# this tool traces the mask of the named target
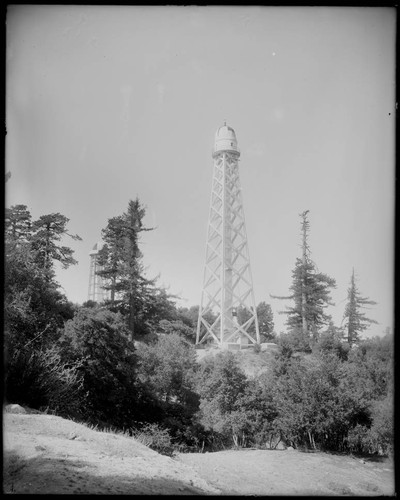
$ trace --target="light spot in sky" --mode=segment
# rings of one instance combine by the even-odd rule
[[[281,122],[284,120],[284,113],[283,109],[279,108],[275,108],[273,112],[273,115],[276,121]]]

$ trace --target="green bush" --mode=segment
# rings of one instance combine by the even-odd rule
[[[80,308],[73,318],[66,323],[60,341],[62,352],[66,362],[79,366],[83,382],[83,391],[85,395],[82,407],[87,421],[94,422],[103,421],[106,425],[118,427],[122,429],[130,427],[133,419],[142,419],[143,406],[140,402],[142,392],[145,397],[145,391],[141,391],[136,377],[136,362],[134,345],[129,339],[129,334],[123,318],[120,314],[94,308]]]
[[[347,444],[350,452],[370,454],[391,455],[393,451],[394,434],[393,403],[390,396],[382,400],[375,401],[372,405],[372,423],[371,427],[364,426],[357,424],[354,428],[349,431],[347,438]]]
[[[33,409],[40,409],[47,408],[63,416],[77,416],[79,411],[82,382],[81,378],[76,369],[63,363],[55,347],[44,350],[17,349],[11,358],[7,360],[5,386],[5,395],[7,401],[27,406]]]
[[[168,430],[161,427],[157,424],[146,424],[139,430],[133,431],[133,437],[138,441],[144,445],[163,455],[172,456],[175,450],[175,448],[172,442],[171,437]]]
[[[394,433],[394,413],[393,396],[390,392],[385,399],[375,401],[372,407],[372,416],[373,422],[369,432],[371,442],[373,446],[373,451],[385,455],[390,455],[393,453]]]
[[[368,428],[359,424],[358,424],[348,432],[347,441],[347,445],[350,452],[357,453],[370,453],[370,448],[369,435]]]
[[[255,343],[253,348],[253,352],[257,354],[261,352],[261,345],[259,343]]]

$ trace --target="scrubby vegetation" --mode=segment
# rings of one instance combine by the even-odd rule
[[[275,336],[271,307],[263,301],[259,306],[263,340],[275,340],[278,347],[267,359],[269,369],[249,377],[242,368],[240,355],[226,350],[198,360],[194,343],[198,308],[177,308],[173,297],[144,275],[138,244],[144,210],[137,199],[122,216],[110,219],[104,233],[106,244],[102,254],[103,274],[112,293],[111,299],[100,304],[89,302],[81,306],[70,303],[60,291],[55,278],[54,263],[57,259],[66,268],[75,263],[72,250],[61,245],[60,240],[66,236],[68,219],[58,214],[43,216],[33,224],[27,207],[20,205],[6,210],[5,325],[5,401],[53,412],[106,429],[112,427],[128,433],[160,453],[170,454],[175,450],[194,452],[235,447],[273,448],[281,444],[301,449],[317,449],[341,452],[390,454],[393,450],[393,339],[391,333],[368,340],[361,339],[366,319],[357,308],[368,300],[356,291],[353,273],[346,315],[346,332],[334,324],[324,310],[324,300],[328,300],[327,288],[335,281],[314,271],[307,254],[296,264],[293,289],[295,307],[289,310],[288,332]],[[306,281],[310,300],[300,290],[302,279]],[[258,344],[252,354],[262,358],[264,353]],[[321,300],[314,294],[324,292]]]

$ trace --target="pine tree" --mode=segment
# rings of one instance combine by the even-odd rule
[[[143,321],[143,315],[150,302],[149,298],[153,293],[154,280],[145,279],[142,261],[142,253],[139,248],[140,232],[152,230],[152,228],[144,228],[143,219],[145,215],[145,209],[141,204],[138,198],[134,200],[129,202],[127,211],[121,215],[109,219],[106,227],[102,231],[102,236],[105,243],[98,255],[98,263],[101,268],[98,274],[103,277],[105,289],[111,291],[111,305],[128,317],[128,323],[132,338],[134,338],[135,332]]]
[[[352,345],[360,340],[359,334],[363,331],[367,329],[370,324],[377,324],[377,321],[367,318],[365,314],[360,310],[369,305],[376,305],[376,302],[366,297],[361,296],[356,283],[355,273],[353,268],[349,289],[348,287],[348,293],[347,302],[343,318],[345,328],[347,332],[347,339],[349,344]]]
[[[25,205],[16,205],[5,210],[5,247],[4,304],[6,347],[9,353],[17,346],[28,345],[32,347],[50,344],[57,335],[57,330],[72,313],[72,306],[67,299],[59,290],[59,286],[54,277],[53,265],[55,260],[59,260],[65,268],[76,262],[73,258],[73,249],[61,246],[58,242],[63,235],[68,234],[66,227],[68,219],[60,214],[53,214],[40,217],[39,221],[31,223],[31,214]],[[80,239],[79,236],[73,236],[74,239]]]
[[[101,269],[97,272],[103,279],[104,289],[109,290],[111,303],[114,305],[120,290],[119,280],[121,273],[121,267],[124,260],[124,220],[122,216],[118,216],[109,219],[106,227],[102,231],[102,238],[105,243],[99,252],[98,257],[98,263]]]
[[[302,232],[302,257],[296,259],[296,264],[292,274],[293,280],[290,289],[292,292],[291,296],[282,297],[270,295],[271,297],[286,300],[294,300],[294,307],[288,307],[281,313],[288,314],[287,324],[289,331],[301,340],[300,344],[307,347],[310,340],[317,341],[321,327],[327,324],[331,318],[325,311],[327,305],[332,305],[330,295],[330,289],[336,286],[335,280],[325,274],[318,272],[315,264],[310,257],[310,251],[308,243],[309,223],[307,216],[308,210],[299,215],[303,219],[301,224]]]
[[[5,208],[5,235],[7,240],[10,241],[22,240],[25,241],[31,236],[31,215],[26,205],[20,205],[15,205],[10,208]]]
[[[33,234],[31,240],[31,246],[34,253],[37,264],[48,273],[49,277],[54,275],[53,266],[55,261],[59,261],[64,269],[72,265],[77,264],[77,262],[73,257],[74,252],[71,248],[58,244],[64,236],[68,236],[74,240],[81,240],[81,236],[70,234],[67,230],[67,224],[69,220],[67,217],[59,213],[54,213],[41,216],[38,220],[33,222],[32,227]]]
[[[275,338],[274,325],[273,314],[272,309],[270,305],[263,301],[258,304],[256,308],[259,325],[259,329],[260,337],[262,342],[271,342]]]

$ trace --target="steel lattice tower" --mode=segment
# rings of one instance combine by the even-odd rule
[[[89,253],[90,257],[89,285],[88,296],[88,300],[94,301],[99,303],[108,298],[108,293],[103,287],[103,281],[101,277],[97,273],[101,268],[98,263],[97,257],[99,250],[104,246],[100,243],[96,243],[93,248],[91,252]]]
[[[197,327],[196,344],[207,342],[215,343],[222,348],[252,344],[260,342],[259,329],[254,297],[243,206],[239,176],[239,159],[240,155],[234,130],[225,124],[216,131],[213,155],[214,167],[206,249],[206,258],[202,293]]]

